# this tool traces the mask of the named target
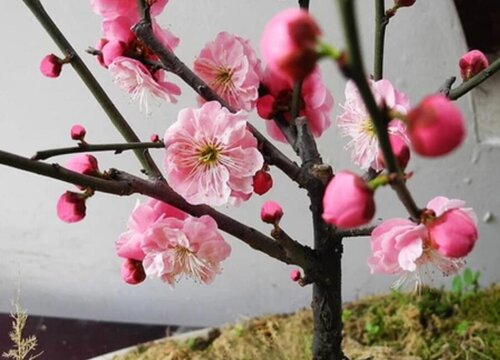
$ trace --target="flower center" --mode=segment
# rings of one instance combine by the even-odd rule
[[[372,121],[371,118],[368,118],[364,119],[361,125],[362,129],[362,132],[368,135],[373,138],[377,137],[376,136],[376,130]]]
[[[217,164],[219,159],[220,151],[220,150],[216,145],[210,144],[206,144],[206,145],[198,150],[198,159],[199,163],[200,163],[207,166],[213,166]]]
[[[217,85],[226,87],[228,86],[232,86],[232,71],[230,68],[224,67],[220,67],[217,69],[217,73],[214,81]]]

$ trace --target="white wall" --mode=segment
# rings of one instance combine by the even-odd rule
[[[120,198],[99,194],[88,202],[88,217],[81,223],[67,226],[56,218],[55,207],[58,196],[71,186],[1,166],[0,171],[0,255],[0,311],[8,311],[17,286],[21,284],[22,303],[32,314],[114,320],[193,325],[217,324],[255,314],[290,311],[309,304],[310,288],[300,288],[287,279],[290,269],[262,254],[254,252],[237,240],[227,237],[233,248],[233,256],[224,264],[225,270],[210,287],[183,280],[173,291],[159,281],[150,280],[137,287],[123,285],[119,275],[119,260],[114,253],[114,241],[123,230],[136,198]],[[72,123],[85,124],[90,142],[117,142],[121,140],[102,111],[69,66],[58,80],[44,79],[38,72],[39,60],[48,52],[59,52],[21,1],[0,1],[0,30],[3,35],[0,62],[0,148],[29,156],[39,149],[72,145],[67,134]],[[469,97],[465,97],[458,102],[469,124],[469,136],[464,146],[453,155],[434,161],[415,158],[409,167],[416,172],[409,185],[421,206],[437,194],[461,198],[476,209],[480,219],[489,211],[494,219],[480,224],[481,238],[469,260],[469,267],[483,271],[482,284],[500,281],[499,225],[496,216],[500,214],[498,158],[500,148],[478,144],[474,131],[474,118]],[[422,96],[437,89],[446,77],[457,74],[457,59],[466,49],[460,25],[451,1],[419,0],[413,9],[403,9],[387,28],[386,76],[416,103]],[[182,39],[177,54],[189,64],[204,44],[223,29],[258,43],[261,29],[270,16],[286,6],[295,6],[295,1],[243,0],[171,0],[160,20]],[[283,223],[288,232],[301,241],[311,243],[311,223],[306,212],[307,200],[304,192],[287,183],[279,171],[272,169],[276,185],[266,197],[255,197],[241,208],[227,210],[230,214],[264,231],[269,229],[259,222],[258,211],[264,200],[273,199],[283,204],[286,214]],[[184,86],[184,95],[176,106],[164,105],[147,119],[112,84],[109,76],[91,57],[83,54],[85,60],[141,137],[148,138],[151,133],[162,133],[174,120],[179,109],[196,104],[193,92]],[[99,17],[91,12],[88,1],[46,0],[46,8],[80,53],[100,37]],[[349,300],[367,293],[387,291],[393,279],[385,276],[371,276],[365,261],[369,255],[369,243],[365,237],[345,240],[344,281],[344,298]],[[342,46],[342,35],[334,1],[313,0],[311,10],[319,19],[329,41]],[[339,138],[337,129],[333,126],[319,143],[325,157],[337,170],[350,166],[348,154],[341,151],[347,140]],[[372,2],[358,1],[366,64],[372,64]],[[377,217],[406,216],[393,193],[385,189],[377,195],[379,208]],[[343,101],[344,81],[333,64],[324,64],[325,78],[336,99],[335,115]],[[115,167],[137,172],[138,165],[132,154],[112,155],[98,155],[102,168]],[[253,114],[251,121],[259,127],[263,122]],[[486,115],[492,101],[484,103]],[[449,279],[439,279],[437,283],[449,283]],[[155,156],[161,159],[161,150]]]

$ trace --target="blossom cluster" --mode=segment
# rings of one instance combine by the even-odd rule
[[[291,9],[278,14],[265,27],[260,49],[267,66],[261,62],[249,41],[227,32],[221,32],[203,47],[193,64],[194,73],[220,97],[219,101],[207,101],[199,96],[197,107],[187,107],[180,111],[175,122],[166,130],[163,141],[165,146],[163,166],[169,186],[190,205],[236,206],[250,199],[253,193],[262,195],[272,187],[273,182],[257,139],[248,126],[249,113],[255,111],[265,122],[268,134],[277,141],[286,142],[282,127],[293,123],[295,116],[304,117],[313,137],[320,137],[330,126],[334,99],[324,83],[318,64],[321,29],[305,10]],[[323,221],[340,228],[353,228],[369,223],[377,212],[374,197],[377,187],[391,184],[395,176],[409,178],[405,173],[412,151],[421,156],[434,157],[448,154],[457,148],[465,138],[465,126],[461,113],[444,94],[426,96],[417,106],[411,106],[407,96],[386,79],[368,80],[368,84],[377,105],[386,116],[387,146],[382,152],[378,135],[381,131],[371,116],[355,83],[348,80],[341,114],[335,120],[342,136],[350,138],[345,149],[351,151],[352,162],[362,170],[377,174],[369,181],[351,171],[339,171],[326,186],[323,199]],[[138,203],[130,216],[127,230],[116,243],[117,254],[125,260],[121,270],[123,279],[130,284],[141,283],[147,276],[159,278],[171,285],[184,275],[209,284],[220,271],[220,263],[230,255],[230,248],[219,232],[216,221],[209,216],[194,217],[158,200],[150,199],[142,204]],[[457,272],[478,238],[476,215],[460,200],[452,200],[439,196],[430,201],[416,219],[388,219],[376,227],[371,236],[372,255],[368,262],[372,272],[421,276],[420,271],[431,264],[446,274]],[[131,30],[141,18],[136,0],[91,0],[92,9],[102,17],[103,37],[96,46],[97,60],[110,71],[116,84],[149,112],[151,100],[175,103],[182,90],[166,79],[166,72],[158,63],[158,58]],[[86,201],[94,192],[82,186],[82,193],[66,192],[58,202],[58,216],[66,222],[77,222],[85,216]],[[153,34],[165,48],[173,52],[180,40],[157,23],[156,18],[166,7],[168,0],[149,1]],[[460,71],[464,80],[468,80],[487,66],[486,57],[471,51],[460,60]],[[66,168],[87,175],[105,177],[98,169],[97,160],[91,155],[81,155],[71,159]],[[283,210],[277,203],[271,201],[262,206],[261,219],[278,229]],[[41,71],[50,77],[57,77],[65,60],[49,55],[42,61]],[[85,129],[80,125],[72,127],[71,138],[84,143]],[[301,272],[295,272],[291,279],[300,280]],[[401,1],[395,8],[410,5]],[[296,84],[301,84],[300,91],[294,93]],[[156,134],[153,141],[160,141]]]

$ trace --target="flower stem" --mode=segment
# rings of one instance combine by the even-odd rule
[[[115,127],[127,142],[140,142],[140,140],[128,123],[118,110],[104,90],[97,81],[80,57],[42,6],[39,0],[22,0],[31,11],[49,35],[66,57],[71,58],[71,65],[80,77],[107,115]],[[136,149],[135,154],[150,177],[157,179],[163,179],[160,171],[154,162],[147,150]]]
[[[31,159],[34,160],[45,160],[55,156],[77,153],[86,152],[114,151],[117,155],[118,154],[126,150],[130,150],[154,148],[163,148],[164,144],[161,142],[132,142],[128,143],[102,144],[95,144],[81,143],[77,146],[73,147],[50,149],[37,152]]]

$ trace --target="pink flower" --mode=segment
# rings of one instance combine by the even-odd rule
[[[259,195],[262,195],[266,193],[270,190],[273,185],[273,180],[271,176],[267,171],[264,170],[260,170],[254,175],[253,180],[253,188],[255,193]]]
[[[50,54],[45,56],[42,60],[40,64],[40,72],[45,76],[50,78],[54,78],[59,77],[60,74],[62,69],[63,63],[63,61],[59,58],[53,54]]]
[[[476,216],[471,208],[465,208],[465,202],[456,199],[450,200],[444,197],[436,197],[427,204],[427,208],[434,211],[436,218],[429,220],[426,224],[428,228],[430,241],[433,247],[444,256],[452,258],[460,258],[469,254],[478,238],[477,221]]]
[[[139,41],[131,29],[135,21],[128,17],[124,16],[120,16],[110,20],[105,20],[102,25],[104,36],[105,38],[100,40],[97,45],[97,49],[102,53],[98,59],[104,67],[108,67],[116,58],[121,56],[130,57],[140,61],[142,59],[154,61],[158,60],[157,56],[141,41]],[[178,45],[180,40],[168,30],[161,28],[159,24],[153,19],[152,21],[153,31],[156,37],[160,42],[164,46],[173,52]]]
[[[225,32],[219,33],[214,41],[207,43],[200,53],[194,64],[194,71],[219,95],[232,107],[238,110],[244,110],[249,111],[253,109],[257,100],[261,69],[259,60],[258,60],[254,51],[251,47],[249,41]]]
[[[366,170],[371,167],[378,171],[383,169],[379,156],[380,149],[374,125],[358,91],[357,87],[352,81],[348,81],[346,85],[345,94],[346,100],[343,106],[344,111],[341,115],[337,117],[336,122],[340,128],[343,135],[351,138],[345,149],[351,149],[351,157],[353,162],[364,170]],[[391,110],[405,115],[409,109],[409,102],[406,95],[396,90],[388,80],[383,79],[378,81],[369,80],[372,91],[379,106],[386,106]],[[392,120],[388,127],[389,133],[402,139],[407,142],[404,124],[398,120]]]
[[[421,103],[410,111],[407,116],[408,124],[408,135],[414,151],[423,156],[433,157],[447,154],[460,145],[465,135],[464,122],[461,114],[459,110],[451,101],[441,94],[435,94],[424,98]]]
[[[464,208],[465,202],[454,199],[450,200],[444,197],[436,197],[427,204],[427,208],[433,212],[432,216],[424,215],[424,223],[418,224],[406,219],[391,219],[385,221],[374,229],[371,236],[372,255],[368,261],[372,273],[403,274],[402,278],[395,284],[398,286],[413,278],[418,286],[422,281],[422,277],[427,272],[432,273],[434,268],[438,268],[445,276],[457,273],[464,264],[463,257],[470,252],[477,238],[477,231],[475,213],[469,208]]]
[[[146,274],[151,277],[158,277],[172,286],[180,276],[185,275],[207,284],[213,281],[214,277],[221,271],[220,262],[227,258],[230,254],[231,249],[218,231],[216,222],[209,216],[205,215],[199,218],[189,217],[184,220],[173,218],[164,218],[152,225],[145,236],[142,248],[145,254],[143,262]]]
[[[113,19],[120,16],[125,16],[133,18],[136,22],[139,20],[140,16],[137,4],[137,0],[90,0],[91,6],[93,11],[106,19]],[[151,9],[151,15],[156,16],[161,13],[168,2],[168,0],[154,0]]]
[[[306,117],[310,131],[315,137],[319,137],[331,125],[330,115],[333,105],[333,98],[330,92],[323,83],[319,69],[317,69],[305,79],[302,86],[301,99],[302,106],[298,115]],[[277,116],[283,116],[286,120],[291,121],[291,104],[293,89],[293,82],[276,75],[268,69],[266,69],[262,79],[262,84],[267,94],[259,99],[257,103],[257,109],[260,116],[266,119],[271,119]],[[269,135],[274,139],[283,142],[287,141],[278,126],[272,121],[267,121],[266,125]]]
[[[460,71],[462,79],[466,81],[473,77],[483,70],[489,66],[489,62],[485,55],[481,51],[477,50],[472,50],[460,57],[459,63]]]
[[[222,205],[230,203],[234,205],[249,198],[253,191],[252,182],[254,174],[263,167],[263,158],[257,148],[257,141],[247,128],[246,114],[241,111],[232,115],[226,108],[222,108],[218,102],[213,101],[203,104],[200,109],[187,108],[180,111],[176,122],[166,131],[165,140],[166,151],[164,165],[169,183],[175,191],[192,204]]]
[[[142,261],[144,257],[144,253],[141,246],[146,233],[154,224],[163,219],[168,218],[174,218],[179,220],[183,220],[188,216],[184,212],[170,205],[154,199],[150,199],[143,204],[138,201],[132,213],[129,218],[127,225],[128,231],[121,234],[119,238],[116,242],[116,247],[117,255],[123,258],[127,258]]]
[[[392,150],[398,164],[401,169],[405,169],[411,157],[411,153],[409,147],[407,143],[401,136],[393,134],[389,134],[389,140],[391,144]],[[385,161],[382,150],[380,148],[377,157],[378,164],[385,168]]]
[[[70,133],[71,139],[76,140],[83,141],[86,134],[86,130],[83,126],[76,124],[72,126],[71,129]]]
[[[325,222],[343,228],[353,228],[370,222],[374,215],[375,211],[374,192],[370,189],[362,178],[352,172],[346,171],[341,171],[335,175],[326,188],[323,200],[323,218]]]
[[[70,160],[66,163],[65,167],[70,170],[86,175],[95,176],[99,174],[99,171],[97,159],[93,155],[87,154],[81,154],[71,157]]]
[[[311,17],[307,11],[295,8],[282,11],[271,19],[265,26],[261,41],[261,50],[263,57],[272,71],[293,81],[302,80],[314,70],[318,56],[316,52],[316,47],[321,31],[315,20]]]
[[[278,224],[281,219],[283,215],[283,210],[281,206],[277,203],[273,201],[267,201],[262,205],[260,215],[263,222],[271,224]]]
[[[132,259],[124,259],[121,268],[121,276],[123,280],[127,283],[131,285],[135,285],[140,283],[144,281],[146,277],[146,275],[141,261],[139,261]]]
[[[67,223],[72,223],[80,221],[85,217],[86,213],[86,203],[85,205],[86,195],[68,191],[66,191],[59,199],[57,205],[57,216],[63,221]]]
[[[143,108],[146,113],[150,113],[150,102],[154,102],[159,105],[159,99],[172,103],[178,102],[176,96],[181,94],[180,88],[176,85],[169,82],[163,81],[163,72],[159,73],[156,79],[142,63],[134,59],[123,57],[118,57],[109,65],[109,69],[113,77],[114,82],[124,91],[131,95],[132,101],[139,102],[139,106],[142,112]]]

